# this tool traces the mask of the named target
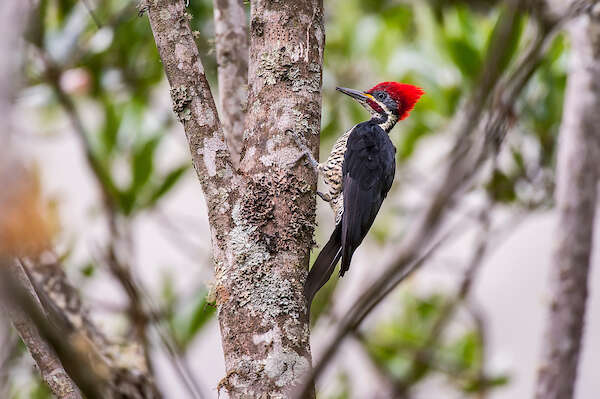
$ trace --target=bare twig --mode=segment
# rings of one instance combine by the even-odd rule
[[[82,397],[77,387],[64,369],[60,360],[56,355],[53,349],[40,335],[36,326],[29,318],[23,310],[13,304],[11,305],[8,301],[4,300],[7,313],[11,320],[20,337],[28,349],[32,357],[36,363],[43,381],[47,384],[53,394],[60,399],[81,399]],[[26,289],[24,290],[36,306],[40,306],[35,292],[24,271],[16,261],[11,261],[8,266],[13,274],[19,277],[14,281],[19,283]]]
[[[2,292],[6,294],[3,299],[11,307],[19,309],[27,315],[33,323],[43,339],[31,344],[36,345],[44,341],[49,343],[51,348],[36,347],[45,351],[56,352],[69,376],[73,378],[86,397],[93,399],[102,399],[110,391],[109,368],[102,358],[87,352],[88,346],[81,340],[77,345],[73,332],[61,314],[50,311],[47,318],[36,299],[22,285],[21,281],[14,278],[10,272],[12,260],[3,256],[0,260],[0,270],[2,286]],[[94,366],[91,365],[92,358],[95,362]],[[34,345],[33,350],[37,350]]]
[[[148,371],[143,353],[137,345],[129,343],[119,344],[109,341],[91,320],[76,290],[70,285],[62,268],[55,256],[46,252],[38,259],[24,259],[22,264],[44,308],[53,318],[60,321],[59,328],[64,329],[63,333],[72,335],[82,342],[82,348],[95,362],[99,361],[108,371],[110,382],[109,386],[111,394],[120,395],[133,399],[142,398],[156,398],[160,396],[152,376]]]
[[[130,267],[123,257],[117,255],[117,244],[129,242],[128,237],[124,236],[118,226],[118,214],[115,202],[116,194],[116,188],[112,186],[110,178],[105,176],[105,172],[97,157],[93,154],[93,148],[82,120],[71,97],[64,91],[60,84],[59,79],[61,71],[60,67],[51,61],[49,56],[40,49],[40,56],[46,65],[46,79],[54,91],[69,119],[85,153],[85,157],[100,190],[102,197],[102,201],[106,215],[110,234],[108,247],[106,251],[106,262],[111,272],[125,292],[129,300],[129,314],[136,339],[142,346],[148,368],[151,369],[150,347],[147,328],[148,324],[148,318],[144,309],[140,294],[134,281],[134,277]]]
[[[0,273],[12,276],[18,271],[19,281],[25,283],[27,279],[12,257],[13,254],[32,249],[31,240],[43,242],[41,247],[47,246],[47,238],[44,231],[39,238],[31,231],[42,226],[33,190],[29,190],[30,176],[14,148],[10,148],[10,135],[15,126],[13,119],[13,101],[20,82],[20,65],[22,60],[15,49],[15,44],[21,45],[21,36],[27,17],[34,8],[32,2],[4,2],[0,4],[0,140],[2,144],[0,151],[0,183],[3,188],[0,199]],[[35,326],[20,308],[13,303],[5,300],[6,291],[0,290],[3,297],[2,304],[15,327],[39,368],[42,378],[56,397],[63,399],[77,399],[81,398],[78,388],[67,374],[56,354],[40,336]],[[29,284],[24,294],[37,306],[34,301],[35,295]],[[28,223],[27,229],[20,226],[23,222]]]
[[[103,26],[99,19],[94,10],[89,3],[89,0],[82,0],[82,3],[83,1],[85,7],[90,15],[91,18],[94,22],[97,28],[99,29]]]
[[[351,309],[340,321],[336,329],[336,332],[319,360],[313,368],[312,373],[298,392],[297,398],[302,398],[306,397],[306,392],[309,392],[313,383],[313,379],[321,373],[327,364],[332,358],[346,336],[357,329],[358,327],[367,316],[397,285],[409,277],[423,265],[452,235],[456,234],[455,229],[450,229],[448,233],[439,238],[435,243],[416,258],[414,262],[405,267],[400,275],[394,277],[393,281],[388,280],[384,287],[372,285],[355,301]],[[385,290],[382,295],[372,295],[375,288]]]
[[[432,362],[432,358],[433,354],[431,348],[434,348],[451,320],[459,304],[463,303],[469,294],[478,270],[480,269],[489,245],[490,221],[493,203],[489,201],[489,206],[484,208],[480,214],[480,222],[482,231],[478,236],[478,243],[465,271],[456,296],[444,304],[438,317],[420,348],[413,355],[409,371],[403,380],[396,384],[396,392],[401,397],[407,395],[409,390],[412,385],[420,376],[424,368],[428,367]]]

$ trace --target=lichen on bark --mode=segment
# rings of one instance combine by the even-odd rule
[[[233,398],[266,395],[270,397],[289,397],[310,367],[311,359],[309,341],[308,319],[302,291],[308,268],[309,251],[313,243],[316,177],[313,171],[293,164],[300,153],[285,131],[290,129],[306,136],[310,146],[316,153],[320,128],[322,44],[322,3],[318,1],[254,1],[251,11],[248,115],[245,122],[241,169],[245,178],[233,213],[235,221],[230,249],[237,249],[238,257],[217,284],[217,300],[228,374],[221,385]]]
[[[324,38],[322,0],[258,0],[251,3],[250,45],[248,65],[248,103],[243,103],[244,89],[232,94],[231,80],[226,82],[226,95],[237,97],[232,104],[222,103],[221,117],[230,118],[228,112],[241,107],[246,114],[242,130],[238,119],[224,122],[228,143],[231,144],[230,128],[243,133],[242,161],[239,170],[234,166],[192,36],[182,2],[174,0],[156,0],[149,3],[149,15],[154,35],[172,90],[174,110],[184,125],[194,162],[207,202],[216,270],[214,291],[227,373],[217,388],[227,390],[231,398],[263,397],[268,398],[289,397],[310,368],[309,324],[303,292],[314,229],[316,176],[312,170],[292,162],[301,155],[285,131],[291,129],[303,135],[315,153],[318,149],[320,123],[322,64]],[[240,4],[234,0],[215,0],[217,32],[217,56],[220,72],[235,69],[237,81],[244,66],[225,43],[232,22],[223,12],[234,7],[239,18]],[[242,39],[241,31],[229,32],[238,39]],[[238,17],[236,30],[242,25]]]

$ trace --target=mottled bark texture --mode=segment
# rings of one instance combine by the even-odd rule
[[[214,287],[227,373],[218,385],[233,398],[263,397],[270,398],[289,397],[311,367],[308,318],[303,293],[314,229],[316,176],[307,166],[292,164],[301,153],[285,131],[289,129],[305,136],[315,154],[318,149],[320,122],[322,66],[324,37],[322,0],[258,0],[251,3],[248,107],[244,127],[244,140],[239,172],[234,170],[191,32],[182,0],[156,0],[148,2],[149,16],[156,42],[171,88],[175,111],[184,125],[196,169],[201,180],[208,208],[216,270]]]
[[[557,171],[557,190],[556,195],[559,218],[551,276],[551,302],[546,326],[535,398],[540,399],[568,399],[573,397],[584,322],[588,291],[587,282],[590,262],[598,180],[600,168],[600,10],[597,6],[591,15],[585,15],[574,20],[570,27],[572,50],[559,147]]]
[[[251,10],[248,113],[246,117],[241,167],[244,177],[239,201],[233,205],[234,228],[229,235],[233,269],[218,265],[216,287],[227,374],[221,385],[234,397],[252,397],[267,393],[272,397],[289,397],[294,387],[311,367],[308,320],[303,294],[314,228],[316,175],[306,167],[293,168],[292,163],[301,154],[285,132],[288,128],[305,136],[314,151],[318,149],[321,102],[321,70],[324,38],[322,1],[289,0],[285,1],[253,1]]]
[[[248,88],[248,47],[249,43],[246,12],[243,4],[244,0],[213,0],[216,39],[215,40],[218,69],[219,104],[223,129],[231,155],[232,161],[235,166],[239,166],[239,160],[242,147],[245,115],[247,106]]]

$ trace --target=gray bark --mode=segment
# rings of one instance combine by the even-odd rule
[[[175,111],[184,125],[195,167],[201,181],[208,208],[216,272],[214,288],[227,373],[218,385],[233,398],[252,397],[289,397],[311,367],[308,318],[303,293],[314,229],[316,176],[308,167],[291,165],[301,153],[285,131],[289,129],[304,135],[314,152],[318,150],[321,100],[320,90],[324,37],[322,0],[252,1],[250,37],[248,112],[245,121],[244,145],[239,172],[234,170],[221,127],[186,17],[183,0],[158,0],[148,2],[149,16],[155,39],[171,88]]]
[[[216,52],[218,67],[219,106],[224,132],[234,165],[238,166],[243,140],[244,122],[247,104],[248,88],[247,84],[248,76],[248,33],[246,12],[242,0],[213,0],[216,41]]]
[[[591,16],[587,14],[574,20],[569,29],[572,46],[569,75],[561,129],[557,171],[557,188],[556,195],[559,218],[558,227],[555,237],[555,250],[551,272],[551,300],[546,327],[535,395],[536,399],[567,399],[573,397],[583,330],[588,290],[588,278],[592,248],[593,228],[597,195],[597,186],[600,168],[600,15],[594,11]]]
[[[218,267],[216,283],[219,307],[219,317],[228,374],[223,384],[234,398],[268,393],[275,397],[288,396],[311,366],[308,319],[303,296],[303,286],[306,276],[314,227],[316,175],[306,167],[292,168],[291,163],[300,155],[298,150],[285,131],[290,129],[305,136],[314,151],[318,148],[321,104],[321,72],[324,38],[322,1],[298,0],[277,1],[252,1],[250,33],[249,96],[244,145],[240,167],[245,176],[239,201],[232,206],[235,226],[230,235],[233,268]]]

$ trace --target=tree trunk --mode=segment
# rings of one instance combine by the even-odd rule
[[[285,130],[303,134],[315,154],[318,148],[320,125],[322,66],[324,38],[322,0],[256,0],[251,3],[249,74],[249,93],[240,171],[233,170],[231,152],[224,144],[224,136],[189,27],[183,0],[157,0],[148,2],[148,11],[156,43],[170,83],[174,109],[184,126],[194,162],[207,201],[216,270],[215,292],[227,374],[219,384],[232,398],[263,397],[289,397],[311,367],[308,317],[303,293],[314,229],[316,175],[308,167],[293,164],[300,152]]]
[[[249,96],[244,148],[241,166],[245,177],[239,201],[233,205],[234,228],[230,234],[231,266],[217,269],[217,287],[220,322],[228,374],[224,384],[234,398],[265,393],[288,395],[311,366],[308,319],[303,296],[303,286],[306,276],[314,227],[316,175],[306,168],[292,169],[292,163],[300,154],[285,132],[288,128],[305,135],[315,150],[318,146],[320,126],[322,53],[323,49],[322,2],[302,1],[252,1],[250,33]]]
[[[574,21],[570,28],[572,48],[570,68],[560,136],[557,172],[557,205],[559,216],[555,251],[551,273],[551,290],[552,300],[546,325],[546,332],[541,363],[539,370],[536,392],[536,399],[567,399],[573,397],[588,293],[587,283],[592,246],[593,228],[597,195],[598,175],[600,171],[600,102],[600,15],[585,15]]]

